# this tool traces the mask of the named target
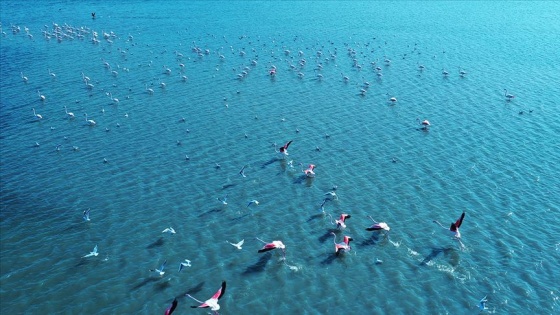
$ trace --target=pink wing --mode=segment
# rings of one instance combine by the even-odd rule
[[[226,281],[223,281],[220,289],[213,295],[211,299],[215,299],[219,300],[223,295],[225,293],[226,287]]]
[[[461,225],[465,216],[465,212],[463,212],[461,216],[455,223],[455,224],[458,229]]]

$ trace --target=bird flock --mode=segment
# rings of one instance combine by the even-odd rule
[[[413,75],[438,75],[447,80],[454,75],[461,79],[468,79],[469,73],[459,65],[454,73],[444,67],[437,74],[421,62],[423,57],[421,48],[416,43],[405,48],[401,53],[390,56],[385,53],[387,43],[375,38],[363,43],[347,42],[340,46],[333,42],[307,44],[298,36],[285,41],[242,35],[236,38],[229,38],[211,34],[212,42],[222,42],[214,47],[200,39],[191,41],[189,48],[179,47],[172,52],[166,49],[161,54],[173,54],[176,64],[159,64],[153,60],[147,60],[134,66],[122,66],[118,63],[126,64],[138,44],[132,34],[123,37],[112,31],[98,31],[85,26],[77,27],[65,24],[52,23],[40,30],[41,37],[32,35],[32,30],[15,25],[10,26],[12,36],[24,35],[31,41],[55,41],[61,44],[79,43],[99,47],[104,51],[118,52],[103,59],[92,61],[105,70],[105,77],[92,79],[81,70],[76,70],[70,89],[81,89],[83,97],[99,96],[108,99],[107,106],[123,106],[134,92],[148,98],[167,91],[169,84],[188,83],[189,62],[204,62],[219,70],[231,68],[230,79],[242,89],[244,81],[250,80],[252,76],[268,76],[272,84],[284,76],[315,81],[320,84],[330,81],[338,81],[342,85],[353,85],[356,92],[348,97],[367,97],[372,94],[383,97],[388,105],[393,106],[402,103],[396,96],[384,90],[382,83],[388,75],[396,75],[389,70],[397,64],[417,60]],[[377,221],[369,215],[359,219],[350,213],[332,213],[325,208],[330,203],[340,203],[337,186],[322,195],[316,216],[322,217],[327,234],[333,237],[332,259],[340,259],[352,250],[351,242],[356,239],[345,231],[349,222],[354,222],[365,230],[380,234],[389,241],[389,223]],[[56,119],[49,115],[38,113],[35,107],[42,109],[59,106],[60,115],[71,121],[76,121],[83,116],[82,124],[107,132],[113,127],[103,120],[104,108],[100,108],[101,119],[94,120],[91,113],[69,111],[70,104],[56,104],[47,85],[36,91],[38,98],[31,108],[33,114],[32,119],[43,124],[56,124]],[[297,146],[297,142],[290,140],[279,148],[274,144],[275,157],[271,163],[285,163],[296,180],[310,182],[321,175],[319,170],[324,166],[297,161],[288,153],[288,149]],[[255,236],[251,238],[264,244],[254,248],[255,255],[272,251],[281,253],[280,261],[296,272],[300,267],[288,264],[286,259],[290,246],[296,242],[286,234],[282,239],[265,241]],[[226,292],[226,281],[223,281],[220,288],[208,300],[200,301],[189,294],[185,295],[200,304],[194,308],[209,308],[217,314],[220,309],[218,302]],[[120,78],[134,72],[148,67],[153,75],[132,84],[127,82],[128,92],[123,98],[113,91],[123,91]],[[52,68],[46,68],[43,74],[17,72],[24,84],[32,85],[39,75],[48,76],[51,81],[63,80],[64,75],[54,73]],[[461,249],[465,249],[459,230],[465,216],[464,211],[449,229],[436,220],[437,224],[452,233],[453,239],[458,241]],[[243,180],[251,180],[251,162],[242,166],[237,174]],[[164,260],[162,264],[149,271],[160,277],[164,277],[168,260]],[[427,131],[431,125],[428,119],[415,118],[418,130]],[[96,219],[89,208],[82,213],[83,222],[89,223]],[[261,204],[258,199],[249,199],[245,207],[251,212]],[[245,238],[237,242],[224,241],[238,250],[244,250]],[[93,250],[80,258],[94,259],[99,255],[97,243]],[[227,195],[214,198],[225,207],[232,207]],[[172,314],[178,306],[179,301],[175,298],[164,314]],[[185,259],[179,262],[178,272],[191,266],[191,260]],[[176,230],[169,226],[161,232],[175,238]],[[508,102],[514,101],[515,97],[504,88],[504,99]],[[478,302],[482,311],[487,309],[487,296]],[[87,100],[76,100],[82,110]],[[350,70],[334,74],[334,68]],[[224,97],[225,108],[229,107],[228,98]],[[185,123],[188,119],[181,117],[177,121]],[[222,166],[215,162],[214,167],[219,170]],[[377,259],[375,264],[383,264],[382,260]],[[61,145],[57,143],[56,150],[60,151]],[[38,147],[40,142],[35,140],[34,146]],[[190,157],[185,154],[185,160],[190,161]],[[132,107],[129,115],[135,115]],[[176,140],[177,147],[183,142]],[[72,146],[74,151],[78,150],[78,146]],[[11,36],[3,31],[2,36]],[[128,112],[122,117],[129,118]],[[103,163],[110,162],[104,157]]]

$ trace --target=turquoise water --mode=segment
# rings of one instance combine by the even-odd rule
[[[60,1],[25,2],[1,1],[0,12],[2,26],[0,66],[1,222],[1,312],[13,314],[162,314],[175,296],[180,302],[175,314],[203,314],[184,293],[205,301],[227,280],[227,290],[220,302],[220,314],[478,314],[478,300],[488,295],[487,314],[556,314],[560,305],[560,235],[559,222],[560,100],[560,3],[551,2],[235,2],[154,2],[138,1],[79,3]],[[330,217],[319,210],[324,197],[335,185],[338,199],[325,203],[325,212],[336,218],[342,213],[352,214],[336,237],[353,236],[352,251],[335,258]],[[464,250],[431,220],[448,225],[466,211],[461,231]],[[287,260],[278,253],[257,254],[263,244],[255,238],[284,241]],[[390,224],[389,239],[364,229],[371,224],[368,215]],[[293,140],[287,157],[281,160],[272,147]],[[317,165],[315,178],[304,178],[300,163]],[[150,271],[168,260],[163,277]],[[417,119],[431,121],[429,132],[421,130]],[[187,258],[193,265],[178,273],[178,265]],[[91,208],[91,222],[82,221],[82,212]],[[227,244],[245,239],[242,251]],[[99,256],[82,258],[98,245]],[[61,29],[60,42],[54,37],[55,22]],[[90,78],[91,90],[82,81],[82,72]],[[177,233],[173,235],[160,232],[171,225]],[[92,43],[93,30],[98,33],[99,44]],[[274,65],[278,72],[273,78],[267,73]],[[504,89],[516,97],[507,102]],[[87,125],[84,113],[97,124]],[[227,195],[227,206],[216,200]],[[68,119],[64,106],[76,116]],[[253,198],[261,204],[246,207]],[[237,174],[245,164],[245,178]]]

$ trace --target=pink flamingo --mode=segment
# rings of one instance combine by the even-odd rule
[[[314,169],[316,166],[312,164],[309,164],[308,168],[305,170],[303,170],[303,171],[307,177],[314,177],[315,175]]]
[[[191,308],[209,308],[217,315],[218,313],[217,311],[220,309],[220,305],[218,303],[219,299],[225,294],[226,286],[226,281],[223,281],[221,286],[219,290],[209,299],[203,302],[193,297],[189,294],[187,294],[187,296],[196,301],[200,303],[202,303],[198,306],[191,306]]]
[[[336,255],[338,255],[342,252],[346,252],[351,250],[350,242],[354,239],[348,236],[344,236],[343,241],[342,243],[336,243],[336,234],[333,232],[330,233],[333,234],[334,239],[335,249]]]

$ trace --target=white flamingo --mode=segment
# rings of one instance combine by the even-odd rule
[[[150,88],[147,87],[147,83],[145,86],[146,92],[150,94],[154,94],[154,90]]]
[[[96,124],[97,123],[93,120],[88,120],[88,116],[86,112],[84,115],[85,115],[85,119],[87,123],[91,126],[95,126]]]
[[[56,74],[50,71],[52,70],[48,69],[48,71],[52,78],[56,78]]]
[[[35,109],[33,107],[33,113],[36,118],[36,119],[40,120],[43,119],[42,115],[36,113]]]
[[[73,112],[69,112],[68,113],[67,108],[68,107],[64,106],[65,110],[66,115],[67,113],[68,118],[74,118],[75,116]]]
[[[46,97],[40,93],[39,89],[37,92],[39,96],[41,101],[45,101]]]
[[[20,72],[21,77],[24,82],[27,82],[28,80],[29,79],[25,76],[24,76],[22,72]]]
[[[107,92],[106,95],[109,96],[110,99],[115,103],[119,103],[119,99],[115,98],[112,97],[112,93],[111,92]]]

